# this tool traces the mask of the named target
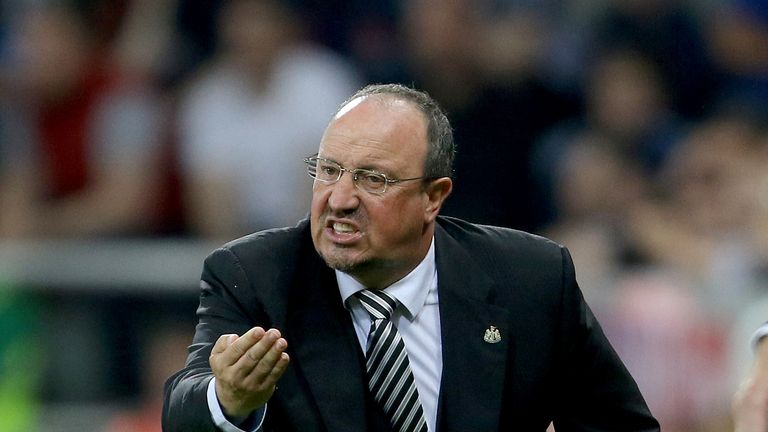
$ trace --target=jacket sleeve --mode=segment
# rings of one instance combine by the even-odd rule
[[[575,279],[574,267],[568,250],[562,247],[562,279],[563,319],[560,331],[562,352],[560,356],[562,392],[559,397],[560,408],[554,422],[555,428],[559,431],[659,431],[660,427],[657,421],[651,414],[634,380],[610,344],[589,307],[585,302]]]
[[[208,408],[206,391],[209,381],[213,377],[209,362],[209,358],[212,348],[219,336],[232,333],[240,335],[255,325],[253,317],[246,310],[257,311],[258,307],[253,304],[253,290],[236,256],[228,249],[219,249],[209,256],[205,262],[200,284],[200,303],[197,310],[198,322],[192,344],[184,368],[169,378],[165,385],[164,403],[162,417],[162,425],[165,432],[177,431],[181,432],[210,431],[216,430]]]

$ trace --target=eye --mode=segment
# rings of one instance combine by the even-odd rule
[[[369,185],[374,186],[379,186],[386,183],[386,178],[382,175],[377,173],[369,172],[359,172],[359,179]]]
[[[319,172],[324,176],[329,177],[333,177],[337,176],[339,172],[339,168],[335,166],[328,164],[323,163],[319,165]]]

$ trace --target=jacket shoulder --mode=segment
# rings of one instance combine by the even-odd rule
[[[219,248],[230,252],[239,257],[257,258],[261,260],[279,257],[285,257],[305,245],[310,239],[309,223],[306,219],[301,221],[296,226],[270,229],[253,233],[231,241],[225,244]]]
[[[289,278],[296,274],[307,258],[315,255],[308,221],[302,220],[297,226],[265,230],[248,235],[229,242],[214,251],[206,258],[203,278],[210,277],[212,273],[220,273],[235,274],[247,280],[251,286],[259,286],[263,289],[272,289],[277,286],[285,286]]]
[[[531,253],[536,252],[554,254],[560,256],[563,246],[545,237],[516,229],[471,223],[457,218],[442,216],[438,220],[439,226],[451,237],[467,248],[477,248],[490,249],[500,252],[522,252]]]

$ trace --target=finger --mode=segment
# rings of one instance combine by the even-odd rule
[[[226,334],[220,336],[215,343],[209,356],[209,364],[214,371],[218,370],[224,365],[221,365],[222,361],[223,354],[226,350],[238,337],[236,334]]]
[[[280,378],[286,370],[290,362],[290,357],[286,352],[282,352],[279,359],[269,374],[268,379],[275,385]]]
[[[266,352],[264,354],[260,361],[256,366],[256,372],[265,375],[270,372],[281,358],[287,348],[287,341],[281,337],[276,339]]]
[[[223,364],[226,366],[231,366],[237,363],[251,347],[261,340],[265,333],[264,329],[260,327],[254,327],[235,340],[225,349],[221,355]]]
[[[277,383],[287,369],[290,362],[290,358],[288,354],[283,352],[270,370],[264,376],[260,377],[261,381],[258,385],[263,389],[267,391],[272,391],[277,384]],[[256,372],[249,378],[256,380]],[[246,384],[250,384],[247,381]]]
[[[217,354],[224,352],[227,347],[238,337],[236,334],[224,334],[219,337],[213,347],[211,353],[212,355]]]
[[[280,339],[280,332],[276,329],[270,329],[264,333],[258,342],[253,345],[243,354],[235,365],[243,373],[242,378],[249,374],[269,351],[278,339]]]
[[[276,367],[281,368],[287,367],[288,355],[284,352],[287,348],[287,344],[286,340],[282,338],[278,338],[269,348],[255,365],[250,373],[244,379],[247,384],[252,384],[260,387],[268,378]],[[282,375],[281,371],[278,376]]]

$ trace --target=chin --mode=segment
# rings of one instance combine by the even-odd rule
[[[365,260],[357,259],[353,258],[342,252],[337,251],[333,251],[329,253],[317,250],[318,253],[328,266],[334,269],[347,273],[353,273],[358,269],[365,266],[368,262]]]
[[[354,266],[354,263],[345,257],[339,256],[341,254],[329,253],[325,253],[318,249],[318,253],[328,266],[334,269],[343,271],[346,269]]]

